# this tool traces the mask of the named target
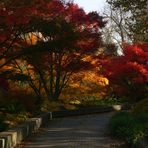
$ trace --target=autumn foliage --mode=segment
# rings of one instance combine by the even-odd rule
[[[119,56],[114,56],[108,55],[110,56],[103,56],[105,57],[101,60],[100,60],[102,64],[102,71],[105,77],[107,77],[109,79],[110,87],[115,95],[119,97],[124,97],[122,96],[136,100],[144,99],[146,96],[147,87],[148,81],[148,64],[147,66],[148,56],[147,50],[148,48],[148,44],[139,44],[137,45],[125,45],[123,51],[123,55]]]
[[[128,96],[135,99],[142,99],[147,88],[148,74],[147,63],[148,59],[147,50],[147,44],[129,45],[125,45],[123,51],[123,55],[117,57],[117,53],[111,54],[110,53],[114,52],[114,47],[111,43],[105,48],[109,48],[113,51],[98,55],[98,50],[102,44],[101,30],[105,25],[106,23],[100,15],[96,12],[87,13],[75,3],[71,2],[66,2],[58,0],[11,0],[7,1],[3,0],[0,3],[0,82],[0,87],[6,90],[10,87],[8,83],[12,84],[18,82],[18,88],[20,84],[32,89],[36,97],[39,104],[43,98],[47,98],[50,100],[55,100],[59,99],[60,95],[71,79],[76,74],[78,79],[80,74],[93,69],[95,74],[93,77],[96,77],[96,72],[99,66],[99,74],[102,78],[106,77],[109,81],[109,88],[116,96]],[[86,60],[84,59],[91,56],[91,60]]]
[[[71,2],[67,3],[59,0],[21,0],[23,1],[16,0],[4,1],[0,2],[0,16],[2,29],[1,27],[0,32],[0,60],[4,62],[0,62],[0,71],[5,70],[7,65],[11,68],[8,69],[15,78],[10,78],[16,81],[16,75],[19,81],[21,81],[25,78],[24,81],[28,83],[28,87],[32,87],[31,88],[40,100],[43,93],[49,100],[54,99],[58,99],[62,91],[67,84],[70,78],[74,73],[87,70],[93,68],[93,65],[89,62],[83,60],[84,56],[91,54],[97,51],[101,44],[101,37],[100,30],[105,24],[102,17],[96,12],[85,13],[85,11],[77,5]],[[9,80],[10,76],[5,76]],[[26,75],[27,77],[23,77]]]

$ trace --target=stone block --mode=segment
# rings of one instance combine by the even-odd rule
[[[45,125],[45,124],[49,123],[49,122],[52,118],[52,113],[50,112],[48,113],[46,113],[41,115],[37,117],[28,119],[27,121],[22,124],[19,125],[14,128],[11,129],[7,131],[3,132],[0,133],[0,148],[14,148],[16,145],[21,143],[21,141],[22,141],[27,137],[31,135],[36,132],[37,132],[37,131],[40,127]]]

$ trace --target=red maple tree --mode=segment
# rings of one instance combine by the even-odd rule
[[[131,98],[135,100],[145,99],[147,93],[146,92],[148,88],[147,89],[148,79],[148,64],[147,66],[148,58],[148,54],[147,50],[148,48],[148,44],[144,43],[146,44],[129,45],[125,45],[123,51],[123,55],[119,56],[112,56],[108,55],[103,57],[101,61],[103,73],[105,77],[107,77],[109,79],[110,85],[109,85],[115,95],[121,97]]]
[[[83,61],[83,57],[88,54],[92,54],[93,52],[97,51],[100,46],[101,40],[100,28],[104,27],[105,23],[102,18],[97,12],[93,12],[86,14],[82,8],[79,8],[79,6],[73,3],[64,3],[59,0],[31,0],[33,1],[25,0],[20,1],[18,0],[11,0],[6,2],[2,0],[0,7],[0,16],[2,25],[2,29],[0,31],[0,60],[4,59],[5,62],[0,65],[0,69],[1,68],[10,63],[11,65],[16,63],[16,59],[22,60],[22,64],[24,61],[33,67],[30,68],[39,76],[39,82],[43,86],[44,90],[49,98],[57,99],[68,81],[73,72],[90,68],[91,64],[87,61]],[[34,81],[32,78],[29,82],[34,90],[39,93],[39,91],[33,83]],[[32,35],[36,36],[36,40],[34,43],[32,40]],[[14,67],[20,68],[17,63]],[[19,71],[23,72],[21,69]]]

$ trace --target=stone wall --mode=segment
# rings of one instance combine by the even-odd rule
[[[49,122],[52,118],[52,114],[50,111],[49,113],[45,113],[35,118],[31,118],[27,120],[27,121],[22,124],[21,124],[14,128],[7,130],[9,131],[1,132],[0,135],[0,148],[14,148],[16,145],[21,143],[21,141],[22,141],[27,137],[31,135],[36,132],[37,132],[38,129],[42,126],[48,123],[49,123]]]

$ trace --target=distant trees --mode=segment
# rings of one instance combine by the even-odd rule
[[[117,11],[121,9],[122,9],[123,13],[128,13],[128,15],[125,22],[127,26],[129,26],[130,33],[132,38],[134,42],[147,42],[148,38],[147,31],[147,22],[148,16],[147,12],[148,6],[148,1],[146,0],[129,0],[128,2],[125,0],[107,0],[108,3],[112,6],[113,10],[113,11]]]
[[[147,61],[148,57],[147,50],[148,49],[147,40],[147,10],[148,4],[146,0],[129,0],[128,2],[125,0],[107,0],[109,7],[105,13],[105,16],[108,20],[108,24],[103,30],[104,34],[105,43],[109,43],[115,45],[111,48],[106,46],[106,49],[104,53],[98,57],[98,61],[100,61],[100,66],[102,66],[101,71],[104,76],[109,79],[109,86],[108,90],[113,93],[117,97],[122,97],[133,100],[138,100],[143,99],[147,97],[146,93],[148,88],[147,86],[148,82],[148,72]],[[120,46],[121,55],[115,54],[114,53],[116,45]]]
[[[127,20],[130,15],[129,13],[123,11],[123,8],[121,7],[117,9],[113,9],[115,8],[113,6],[108,4],[109,5],[106,5],[105,9],[103,15],[104,13],[104,16],[107,21],[108,22],[106,26],[103,30],[103,32],[104,42],[108,44],[111,43],[116,43],[116,45],[122,49],[123,47],[123,43],[128,42],[132,42],[132,38],[130,33],[129,26],[127,23]]]

